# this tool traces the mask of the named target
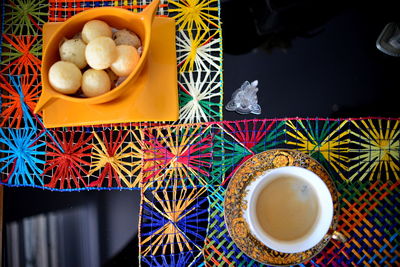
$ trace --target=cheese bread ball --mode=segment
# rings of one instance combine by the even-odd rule
[[[141,42],[138,36],[134,33],[125,29],[121,29],[123,30],[119,30],[113,33],[113,38],[117,46],[118,45],[129,45],[133,46],[138,49],[141,46]]]
[[[114,42],[111,38],[107,37],[101,36],[89,42],[86,47],[85,54],[88,65],[92,68],[98,70],[105,69],[109,68],[111,64],[116,60],[117,56],[117,50],[116,46]]]
[[[49,81],[52,87],[57,91],[64,94],[73,94],[77,92],[81,85],[82,75],[80,69],[74,64],[70,62],[62,61],[58,61],[50,67],[48,75]]]
[[[62,43],[59,49],[60,56],[62,61],[65,61],[73,63],[80,69],[84,68],[87,64],[85,56],[85,52],[86,44],[80,39],[70,39]]]
[[[88,43],[96,38],[101,36],[108,37],[112,38],[112,31],[108,24],[100,20],[92,20],[87,22],[84,26],[82,30],[82,38],[85,43]]]
[[[101,95],[109,91],[110,91],[111,87],[110,79],[107,73],[104,70],[100,70],[90,69],[86,71],[85,71],[82,77],[82,91],[85,96],[89,97],[93,97]]]
[[[111,69],[116,75],[121,76],[127,76],[133,71],[139,60],[139,55],[137,51],[137,49],[132,46],[126,45],[120,45],[116,47],[117,51],[117,57],[115,61],[111,64]]]

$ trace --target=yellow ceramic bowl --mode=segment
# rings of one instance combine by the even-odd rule
[[[127,90],[130,90],[126,86],[139,76],[148,53],[151,34],[151,26],[160,0],[155,0],[140,13],[134,13],[121,8],[111,7],[104,7],[91,9],[77,14],[65,21],[50,38],[48,43],[43,52],[41,73],[42,81],[42,93],[34,111],[36,113],[40,111],[46,104],[57,98],[79,103],[92,104],[98,104],[107,102],[119,97]],[[140,38],[142,42],[142,53],[139,61],[133,72],[128,76],[126,80],[117,87],[106,93],[95,97],[87,98],[76,97],[62,94],[54,90],[49,83],[48,74],[50,67],[56,62],[60,60],[59,51],[59,44],[63,38],[71,38],[76,34],[82,31],[84,24],[89,21],[95,19],[102,20],[114,28],[121,29],[125,28],[137,34]]]

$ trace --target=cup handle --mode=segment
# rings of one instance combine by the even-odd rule
[[[332,235],[331,233],[332,239],[333,239],[340,242],[345,243],[347,241],[347,237],[343,234],[337,231],[333,231]]]

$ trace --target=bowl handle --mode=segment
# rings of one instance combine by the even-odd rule
[[[142,18],[146,24],[150,24],[151,25],[153,21],[157,10],[159,5],[159,0],[154,0],[140,13],[142,16]]]
[[[36,106],[34,110],[35,115],[36,114],[42,110],[45,106],[56,99],[57,97],[52,93],[47,90],[42,90],[42,92],[38,102],[37,102]]]

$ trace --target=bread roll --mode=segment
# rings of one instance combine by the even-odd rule
[[[141,41],[138,36],[134,33],[125,29],[121,29],[123,30],[119,30],[113,33],[113,38],[117,46],[120,45],[128,45],[133,46],[138,49],[141,45]]]
[[[79,69],[83,69],[87,64],[85,56],[85,52],[86,44],[80,39],[69,39],[71,40],[67,40],[62,43],[59,49],[60,56],[62,61],[65,61],[70,62],[76,65]]]
[[[110,79],[108,75],[105,71],[101,70],[89,69],[89,70],[85,71],[82,77],[82,91],[85,96],[89,97],[93,97],[101,95],[111,90],[111,84]]]
[[[137,49],[132,46],[126,45],[120,45],[116,47],[117,51],[117,57],[115,61],[111,64],[111,69],[116,75],[121,76],[128,76],[133,71],[137,64],[139,60],[139,55],[137,51]]]
[[[61,93],[66,94],[72,94],[76,93],[81,86],[82,75],[80,69],[74,64],[70,62],[62,61],[58,61],[50,67],[48,75],[49,81],[53,89]]]
[[[109,68],[111,64],[117,59],[117,51],[116,46],[114,42],[111,38],[107,37],[101,36],[89,42],[86,47],[85,54],[88,65],[92,68],[98,70],[105,69]]]
[[[107,37],[112,37],[112,31],[108,24],[100,20],[92,20],[87,22],[84,26],[82,30],[82,37],[83,41],[87,44],[91,41],[98,37],[102,36]]]

